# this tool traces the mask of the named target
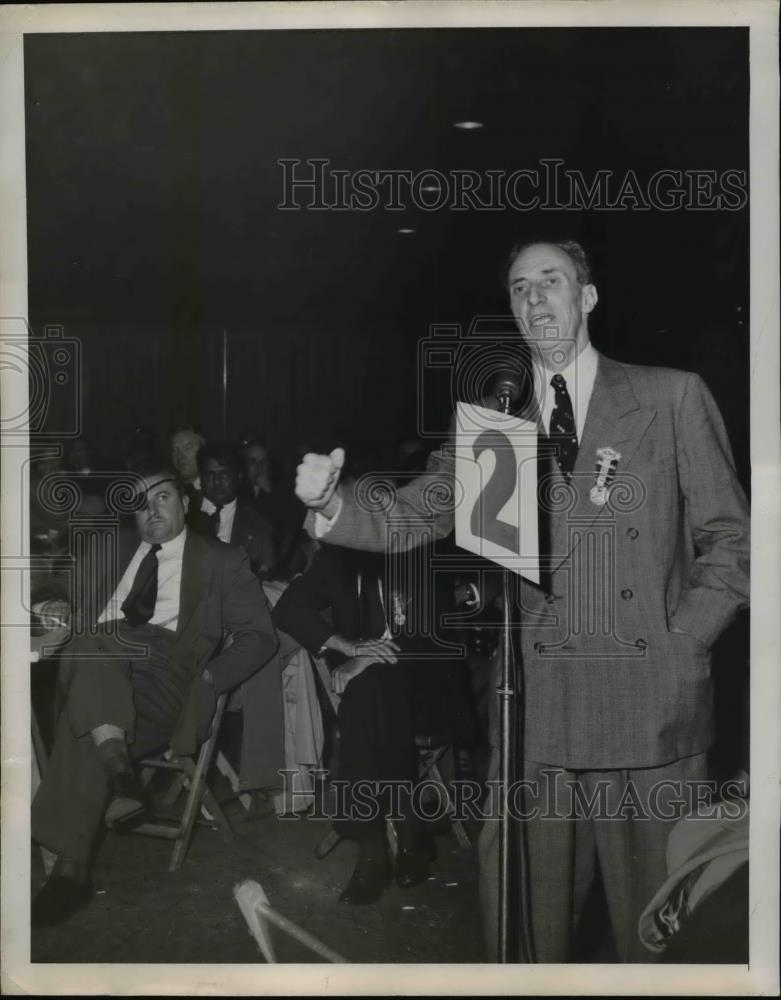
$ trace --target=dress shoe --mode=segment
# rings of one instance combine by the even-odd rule
[[[54,926],[63,922],[73,915],[77,910],[89,903],[92,896],[92,884],[88,881],[77,881],[53,872],[31,904],[31,925],[35,927]]]
[[[376,902],[381,896],[390,879],[390,868],[386,853],[378,851],[375,855],[361,851],[353,874],[339,897],[339,902],[354,905],[366,905]]]
[[[133,771],[123,770],[111,775],[109,788],[110,794],[110,801],[105,814],[105,822],[109,827],[119,828],[130,820],[137,821],[143,818],[149,810],[147,793]]]

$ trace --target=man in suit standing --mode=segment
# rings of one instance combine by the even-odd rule
[[[193,754],[212,718],[217,696],[242,682],[270,659],[278,644],[262,590],[242,551],[189,531],[185,525],[186,501],[172,472],[164,468],[144,475],[135,516],[136,534],[98,548],[107,560],[90,559],[82,602],[85,628],[71,640],[60,665],[60,711],[51,758],[32,805],[32,835],[36,841],[58,855],[57,863],[32,906],[33,925],[58,924],[90,900],[89,859],[108,799],[115,821],[143,808],[144,798],[131,762],[170,744],[177,753]],[[107,593],[112,595],[102,609],[94,600]],[[103,583],[95,578],[103,571],[107,577]]]
[[[224,542],[242,547],[249,557],[250,567],[260,580],[268,578],[276,565],[272,525],[247,502],[241,499],[240,492],[243,479],[242,463],[238,454],[227,444],[207,444],[198,449],[197,464],[203,497],[197,516],[188,522],[197,529],[214,535]]]
[[[541,481],[540,509],[545,544],[541,586],[519,580],[520,642],[524,675],[524,778],[530,781],[525,823],[533,946],[537,962],[568,961],[573,929],[598,858],[616,947],[621,961],[648,960],[637,932],[639,915],[665,877],[665,846],[671,823],[688,806],[706,772],[706,753],[714,739],[710,647],[748,600],[749,520],[720,413],[702,380],[692,373],[617,363],[594,351],[587,326],[598,297],[585,251],[576,242],[519,244],[512,252],[507,274],[512,313],[532,356],[536,398],[527,416],[535,420],[548,467]],[[297,494],[312,510],[308,528],[330,543],[376,549],[386,546],[386,515],[371,514],[337,484],[344,455],[339,448],[329,456],[305,455],[297,480]],[[427,501],[432,485],[451,490],[455,463],[451,445],[430,455],[428,473],[399,490],[392,510],[396,538],[406,518],[414,545],[415,525],[431,518]],[[496,948],[498,824],[488,820],[480,837],[481,885],[489,948]],[[436,515],[434,533],[446,535],[453,525],[453,510]]]

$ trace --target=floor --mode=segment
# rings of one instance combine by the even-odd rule
[[[236,837],[230,843],[209,823],[198,826],[181,871],[168,873],[171,842],[150,837],[104,831],[91,872],[96,893],[91,904],[58,928],[34,930],[31,942],[31,961],[41,963],[257,963],[265,962],[232,895],[234,886],[248,878],[260,883],[274,909],[352,963],[481,963],[486,961],[477,882],[477,869],[473,851],[460,847],[446,823],[437,827],[432,877],[423,884],[402,890],[392,884],[376,905],[356,907],[337,903],[337,897],[354,868],[355,846],[344,841],[322,861],[313,852],[331,826],[326,818],[277,819],[268,803],[247,813],[225,785],[216,788]],[[614,962],[603,895],[596,886],[576,938],[576,960],[590,962]],[[51,738],[54,671],[40,671],[33,689],[45,741]],[[278,963],[303,963],[321,960],[281,931],[271,931]],[[39,850],[32,849],[32,893],[37,892],[45,877]],[[338,774],[338,742],[329,726],[326,767]],[[240,732],[226,724],[222,745],[230,758],[240,744]],[[479,752],[474,755],[478,773],[485,767]],[[467,832],[474,843],[478,831],[471,824]],[[453,775],[444,765],[446,781]]]
[[[451,831],[435,837],[437,855],[429,882],[404,890],[392,885],[377,905],[354,908],[337,903],[338,893],[352,872],[354,846],[343,842],[323,860],[316,859],[312,851],[330,827],[326,820],[299,819],[283,820],[271,815],[252,818],[235,802],[226,808],[237,836],[228,844],[220,832],[208,826],[198,827],[183,867],[176,873],[167,873],[171,843],[139,835],[107,832],[97,854],[92,876],[96,892],[93,903],[58,928],[37,930],[32,935],[31,956],[34,962],[252,963],[264,961],[233,898],[233,885],[246,879],[259,881],[274,908],[351,962],[472,963],[484,961],[475,864],[470,852],[459,847]],[[282,932],[272,933],[278,962],[307,962],[319,960]],[[44,879],[39,852],[33,851],[33,892]]]

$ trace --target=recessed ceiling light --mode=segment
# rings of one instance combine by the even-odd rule
[[[416,229],[410,228],[401,228],[396,231],[400,234],[405,235],[414,234]]]
[[[438,184],[430,184],[422,186],[421,191],[426,192],[432,193],[436,192],[436,193],[440,192],[441,188]]]
[[[454,127],[465,130],[473,130],[483,128],[483,123],[478,121],[469,120],[454,122]]]

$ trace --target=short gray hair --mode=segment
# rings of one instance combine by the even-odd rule
[[[512,249],[508,257],[504,273],[506,286],[507,285],[511,268],[517,259],[524,251],[533,246],[546,245],[553,246],[568,255],[574,264],[578,283],[582,286],[592,283],[592,274],[591,263],[585,250],[579,242],[572,240],[555,240],[535,239],[517,243]]]

